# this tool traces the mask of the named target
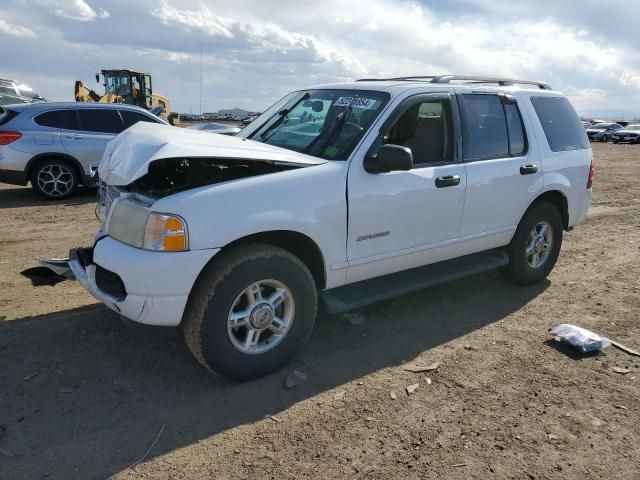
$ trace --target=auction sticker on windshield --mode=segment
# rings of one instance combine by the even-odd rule
[[[340,97],[336,99],[333,105],[338,107],[342,106],[346,107],[351,106],[355,108],[367,109],[371,109],[375,107],[375,99],[364,98],[356,97],[358,98],[350,97]]]

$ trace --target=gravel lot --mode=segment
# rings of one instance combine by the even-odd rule
[[[85,193],[66,203],[47,204],[26,188],[0,185],[0,479],[73,478],[143,478],[215,478],[484,479],[488,478],[541,479],[640,479],[640,360],[611,347],[600,354],[582,358],[546,339],[546,329],[559,322],[578,323],[638,349],[640,343],[640,145],[595,144],[595,197],[590,218],[566,237],[558,264],[547,282],[527,289],[510,285],[496,272],[478,275],[361,310],[358,323],[339,316],[321,315],[308,347],[290,368],[258,381],[233,385],[213,378],[190,357],[179,331],[128,327],[71,281],[35,289],[18,272],[34,265],[33,257],[64,255],[70,247],[89,244],[98,225],[94,215],[94,192]],[[290,391],[283,388],[284,378],[293,368],[305,371],[309,379]],[[402,363],[441,364],[437,370],[426,374],[403,371]],[[160,432],[159,438],[143,462],[122,472],[146,453]],[[406,394],[405,386],[420,383],[413,395]],[[626,375],[612,372],[615,366],[631,369]]]

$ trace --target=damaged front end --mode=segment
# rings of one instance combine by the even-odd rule
[[[290,170],[304,166],[288,163],[283,165],[273,161],[214,158],[206,158],[171,158],[156,160],[149,164],[147,173],[127,186],[128,191],[157,199],[187,190],[215,184]]]

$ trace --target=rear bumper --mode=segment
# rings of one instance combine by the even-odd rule
[[[27,177],[25,171],[13,170],[6,170],[0,169],[0,183],[3,183],[23,186],[27,184]]]
[[[75,277],[90,294],[112,310],[135,322],[148,325],[165,326],[175,326],[180,324],[189,294],[198,276],[204,267],[220,249],[200,250],[181,252],[151,252],[128,246],[109,237],[104,237],[97,242],[93,250],[93,256],[89,261],[81,255],[70,253],[69,266]],[[123,283],[123,293],[109,293],[99,288],[100,282],[96,280],[97,266],[118,277]]]
[[[589,209],[592,201],[592,188],[587,188],[586,192],[581,205],[576,219],[571,226],[572,227],[582,222],[587,218]]]

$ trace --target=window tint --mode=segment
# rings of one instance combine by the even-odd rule
[[[54,111],[45,112],[35,117],[35,121],[38,125],[55,128],[73,130],[80,130],[79,122],[77,114],[75,110],[56,110]]]
[[[452,161],[452,141],[453,133],[451,119],[451,108],[449,100],[436,100],[417,103],[409,107],[394,124],[384,138],[384,143],[405,146],[412,151],[414,165]]]
[[[507,122],[509,141],[509,151],[510,155],[515,156],[524,154],[526,149],[526,144],[522,121],[520,113],[516,104],[505,104],[504,106]]]
[[[108,109],[78,109],[78,113],[80,118],[81,129],[89,132],[120,133],[124,128],[121,119],[116,110]]]
[[[124,127],[125,129],[141,121],[141,122],[160,123],[160,122],[155,120],[151,117],[147,115],[137,112],[126,110],[120,110],[120,113],[124,122]]]
[[[509,156],[508,133],[502,103],[497,95],[479,94],[463,94],[465,115],[464,144],[464,159],[474,159]]]
[[[551,150],[555,152],[589,148],[589,141],[584,129],[581,124],[578,116],[568,100],[562,97],[532,97],[531,101],[543,128],[546,137]]]

